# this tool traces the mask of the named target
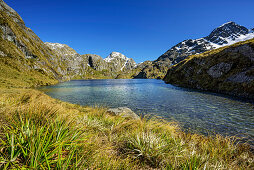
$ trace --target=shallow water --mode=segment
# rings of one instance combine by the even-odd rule
[[[126,106],[130,108],[135,112],[139,114],[150,114],[162,117],[171,121],[177,121],[185,130],[189,130],[192,132],[198,132],[204,134],[212,134],[217,133],[225,135],[244,137],[249,143],[254,144],[254,104],[237,100],[227,96],[211,93],[207,93],[173,86],[169,84],[165,84],[162,80],[146,79],[113,79],[109,80],[76,80],[57,84],[53,86],[41,87],[40,89],[52,97],[60,100],[82,105],[95,106],[118,107]]]

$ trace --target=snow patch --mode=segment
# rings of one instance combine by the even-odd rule
[[[235,38],[229,37],[230,38],[225,38],[219,37],[226,42],[228,42],[221,45],[210,42],[211,44],[214,48],[218,48],[234,44],[235,43],[242,41],[244,41],[254,38],[254,32],[251,32],[251,33],[243,35],[244,34],[242,34]]]

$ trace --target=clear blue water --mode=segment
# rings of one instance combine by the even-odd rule
[[[111,80],[76,80],[57,84],[53,86],[41,87],[40,89],[52,97],[65,101],[76,104],[91,106],[105,106],[110,108],[126,106],[130,108],[138,114],[146,115],[147,114],[159,116],[170,121],[176,121],[182,126],[184,130],[206,134],[211,134],[218,133],[223,135],[244,137],[246,142],[247,141],[252,144],[254,143],[254,105],[251,103],[241,101],[222,95],[211,93],[207,93],[173,86],[169,84],[165,84],[162,80],[144,79],[115,79]]]

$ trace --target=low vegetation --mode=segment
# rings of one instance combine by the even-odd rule
[[[106,109],[97,107],[93,108],[71,104],[54,99],[36,90],[26,89],[0,89],[0,96],[0,169],[111,169],[254,169],[254,157],[247,145],[240,145],[234,144],[234,139],[220,136],[212,137],[206,137],[195,134],[183,133],[176,123],[165,122],[161,120],[147,119],[134,120],[117,116],[112,116],[106,113]]]

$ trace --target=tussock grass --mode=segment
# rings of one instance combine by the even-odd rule
[[[199,135],[186,133],[182,132],[176,123],[153,119],[134,120],[117,116],[112,116],[106,113],[106,108],[95,108],[87,107],[66,103],[52,98],[36,90],[20,89],[0,89],[0,119],[1,123],[0,144],[0,169],[111,169],[254,169],[254,157],[247,145],[237,145],[232,138],[219,136],[211,137],[206,137]]]

